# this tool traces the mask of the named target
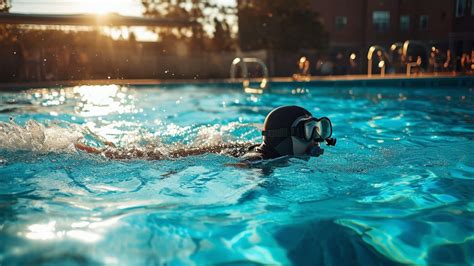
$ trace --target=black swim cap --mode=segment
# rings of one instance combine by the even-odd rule
[[[298,118],[305,115],[312,116],[310,112],[303,108],[298,106],[283,106],[275,109],[270,112],[267,116],[264,123],[263,131],[284,128],[290,128],[296,120]],[[293,155],[293,145],[291,137],[274,137],[264,136],[263,143],[268,148],[274,149],[280,156],[289,155]]]

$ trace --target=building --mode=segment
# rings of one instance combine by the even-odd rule
[[[452,30],[449,34],[449,45],[456,55],[458,55],[461,53],[470,53],[473,57],[474,43],[474,0],[457,0],[454,13],[454,18],[452,28]]]
[[[310,0],[312,8],[319,14],[321,22],[329,35],[329,52],[333,57],[342,52],[345,56],[351,53],[355,53],[365,57],[370,46],[375,45],[383,46],[387,51],[393,43],[409,40],[415,40],[423,44],[429,49],[434,46],[445,52],[450,49],[454,57],[458,57],[463,53],[470,53],[473,48],[474,20],[474,0],[330,0]],[[239,0],[239,4],[253,5],[258,6],[258,1],[246,0]]]
[[[321,15],[321,20],[330,36],[330,47],[365,49],[374,44],[388,47],[393,43],[408,40],[417,40],[429,43],[447,43],[449,35],[453,28],[454,2],[445,0],[334,0],[330,1],[320,0],[312,0],[312,7]]]

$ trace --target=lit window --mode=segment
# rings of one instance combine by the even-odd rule
[[[375,30],[380,32],[384,32],[388,30],[389,29],[390,17],[390,12],[386,11],[374,11],[373,14],[373,25]]]
[[[406,32],[409,30],[410,24],[410,16],[408,15],[402,15],[400,18],[400,27],[401,31]]]
[[[466,0],[457,0],[456,3],[456,17],[460,17],[464,16],[466,5]]]
[[[335,19],[335,25],[336,29],[340,30],[345,28],[347,24],[347,17],[343,16],[336,16]]]
[[[420,30],[426,30],[428,27],[428,16],[426,15],[421,15],[420,18],[420,25],[419,23]]]

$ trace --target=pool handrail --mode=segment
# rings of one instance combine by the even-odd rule
[[[269,73],[268,68],[265,63],[261,59],[257,58],[247,57],[236,57],[232,62],[230,70],[230,76],[231,80],[236,80],[236,76],[237,66],[240,65],[242,70],[243,86],[245,90],[249,89],[250,81],[248,74],[248,64],[258,64],[262,68],[263,74],[262,80],[260,83],[260,90],[266,89],[268,85],[268,81]]]
[[[421,67],[421,62],[408,62],[408,50],[411,45],[415,45],[421,47],[421,48],[425,48],[425,45],[419,41],[407,40],[403,43],[402,54],[406,61],[406,75],[409,76],[411,75],[411,69],[417,67]],[[426,58],[429,56],[425,55]]]
[[[375,51],[381,51],[383,56],[386,60],[390,61],[390,56],[389,58],[388,54],[384,48],[378,45],[374,45],[369,48],[367,56],[368,64],[368,74],[367,74],[369,77],[372,76],[372,69],[373,55]],[[381,68],[381,76],[384,76],[385,74],[386,63],[383,61],[382,60],[379,64],[379,68]]]

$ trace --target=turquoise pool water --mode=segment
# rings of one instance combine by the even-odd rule
[[[334,265],[389,265],[406,264],[429,265],[474,265],[474,93],[472,88],[435,89],[282,87],[279,94],[250,95],[228,87],[184,86],[171,89],[159,86],[141,87],[97,86],[56,89],[40,89],[0,94],[0,251],[0,265],[194,265],[222,264],[241,265],[257,264]],[[326,149],[324,156],[307,161],[292,159],[281,165],[246,169],[224,166],[238,160],[224,155],[210,154],[173,160],[153,161],[138,160],[116,161],[76,151],[70,144],[81,138],[90,145],[100,146],[100,139],[112,141],[120,147],[152,147],[165,151],[177,146],[183,147],[242,141],[259,142],[259,129],[267,113],[273,108],[282,105],[301,105],[317,116],[327,116],[332,119],[337,146]]]

